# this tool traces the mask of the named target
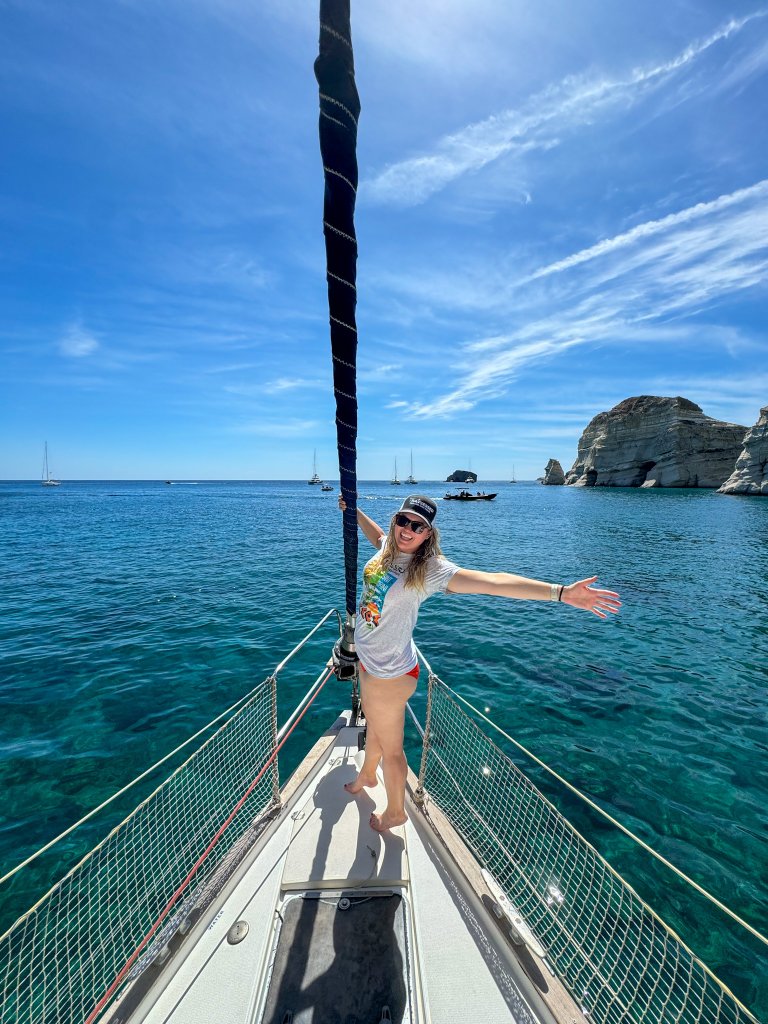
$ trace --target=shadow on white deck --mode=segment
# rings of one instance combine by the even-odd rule
[[[412,1002],[407,1021],[437,1024],[554,1024],[554,1020],[488,913],[416,808],[409,807],[409,823],[382,836],[369,827],[370,812],[383,810],[386,800],[382,784],[353,798],[342,787],[355,776],[359,728],[341,728],[320,751],[315,766],[302,765],[305,776],[281,812],[168,963],[129,1019],[132,1024],[260,1024],[274,952],[274,940],[281,901],[307,889],[324,892],[387,890],[401,894],[406,903],[413,948],[408,950]],[[327,1024],[336,1019],[317,1008],[304,1010],[294,1024]],[[247,936],[233,945],[227,933],[238,922],[247,922]],[[121,1001],[112,1008],[114,1022],[120,1019]],[[336,948],[334,958],[345,958],[352,951]]]

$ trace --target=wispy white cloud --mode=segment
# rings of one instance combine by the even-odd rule
[[[244,362],[242,363],[231,363],[204,368],[202,372],[206,374],[234,373],[238,372],[254,370],[259,368],[260,364],[253,362]]]
[[[392,164],[362,186],[361,197],[377,203],[407,206],[420,204],[451,182],[508,154],[522,155],[533,150],[550,149],[560,144],[560,135],[633,104],[652,90],[659,88],[717,44],[728,39],[753,20],[768,13],[761,10],[739,19],[732,18],[705,38],[691,43],[671,60],[634,69],[622,77],[569,76],[532,97],[518,110],[507,110],[470,125],[439,140],[433,151]]]
[[[62,355],[72,358],[82,358],[93,354],[99,347],[99,340],[79,323],[75,323],[68,328],[58,342],[58,350]]]
[[[529,289],[540,278],[551,278],[546,289],[532,306],[533,315],[514,329],[469,341],[462,348],[455,368],[460,384],[443,394],[410,407],[410,414],[426,417],[448,417],[473,407],[478,401],[499,396],[522,372],[534,364],[551,359],[576,346],[621,343],[644,347],[656,342],[702,345],[702,325],[682,324],[676,318],[687,317],[729,295],[768,281],[768,180],[733,193],[642,225],[512,281],[504,296],[506,314],[514,317],[517,289],[524,285]],[[732,330],[714,329],[709,340],[714,344],[727,347],[739,343]]]
[[[317,379],[293,378],[280,378],[260,386],[264,392],[271,394],[300,389],[313,388],[327,388],[329,383],[325,380]]]
[[[358,378],[362,380],[375,379],[379,379],[396,373],[402,369],[402,364],[398,363],[388,363],[372,367],[360,368],[358,372]]]
[[[680,226],[689,224],[753,200],[762,201],[768,194],[768,178],[754,185],[717,198],[709,202],[704,202],[657,220],[645,222],[624,233],[602,241],[577,253],[538,269],[522,279],[521,284],[575,267],[580,264],[630,246],[643,239],[658,235]]]
[[[282,419],[278,421],[250,420],[231,425],[229,432],[236,434],[268,436],[267,437],[276,439],[300,437],[313,435],[321,425],[317,420],[291,419]]]

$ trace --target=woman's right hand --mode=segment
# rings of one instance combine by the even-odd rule
[[[339,493],[338,500],[338,506],[343,513],[346,509],[346,503],[342,495]]]

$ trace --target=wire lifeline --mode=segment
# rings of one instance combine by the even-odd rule
[[[458,701],[462,703],[570,791],[680,878],[762,943],[768,946],[768,938],[710,893],[642,839],[625,826],[505,731],[473,705],[450,687],[434,673],[425,658],[416,648],[429,672],[429,692],[431,697],[433,681],[439,684]],[[429,745],[429,718],[432,702],[428,700],[426,733],[422,765],[419,778],[420,788],[423,793],[423,774],[426,763],[426,756]],[[638,898],[655,917],[659,915],[639,897]]]
[[[0,880],[1,885],[73,832],[111,803],[117,799],[138,783],[147,777],[222,719],[244,706],[258,690],[268,683],[271,676],[266,679],[244,696],[151,766],[78,820],[5,874]]]
[[[341,619],[337,610],[331,608],[264,680],[167,754],[87,813],[81,818],[9,871],[0,878],[1,885],[73,832],[140,782],[152,774],[160,767],[222,720],[240,710],[266,685],[276,680],[277,675],[294,656],[325,623],[335,613],[339,621],[339,628],[341,632]],[[149,795],[154,795],[163,784]],[[282,730],[291,722],[290,718]],[[39,905],[40,901],[31,909]]]
[[[569,880],[569,888],[576,892],[586,883],[585,894],[591,899],[574,902],[574,922],[564,929],[557,913],[558,903],[545,896],[543,906],[541,902],[542,893],[535,891],[524,871],[524,865],[530,862],[530,849],[527,857],[520,857],[519,835],[512,845],[497,838],[494,824],[486,819],[487,812],[494,809],[477,804],[466,785],[465,764],[460,762],[460,781],[435,747],[431,746],[436,762],[446,775],[449,786],[464,806],[463,815],[456,816],[455,810],[449,811],[437,795],[435,786],[430,786],[430,798],[443,812],[478,858],[485,858],[484,843],[466,827],[473,819],[496,843],[495,855],[502,856],[526,884],[538,903],[538,917],[543,912],[547,919],[536,922],[534,930],[551,956],[562,938],[567,940],[565,946],[557,950],[556,973],[570,988],[577,998],[585,997],[591,981],[599,980],[607,986],[602,994],[609,997],[608,1005],[604,1004],[600,1015],[593,1018],[607,1024],[621,1024],[631,1016],[633,1020],[649,1020],[659,1024],[672,1018],[654,1012],[653,993],[660,986],[663,972],[667,991],[665,1005],[681,995],[675,988],[678,968],[683,956],[688,958],[688,981],[675,1022],[736,1022],[743,1017],[754,1024],[759,1024],[754,1015],[714,973],[693,952],[673,929],[638,894],[599,853],[563,816],[551,801],[541,793],[499,747],[484,734],[476,722],[460,708],[457,698],[500,732],[498,727],[452,690],[431,671],[429,702],[437,698],[441,708],[438,717],[444,719],[440,729],[450,737],[450,743],[444,743],[446,749],[457,742],[456,723],[462,719],[474,734],[478,734],[535,796],[533,816],[528,806],[529,801],[516,802],[515,813],[509,803],[500,818],[496,815],[495,826],[516,819],[522,807],[523,826],[533,823],[536,836],[547,838],[544,874],[538,870],[538,882],[547,877],[552,878],[551,872],[554,867],[556,884],[564,865],[560,861],[561,849],[567,848],[566,836],[570,836],[587,856],[580,855],[574,865],[578,870]],[[645,992],[645,1007],[638,1011],[635,1007],[635,1000],[656,947],[652,931],[650,943],[643,939],[643,931],[632,928],[617,932],[618,920],[613,882],[618,883],[619,909],[624,901],[623,894],[661,928],[662,957],[654,961],[655,981],[651,997]],[[587,941],[587,933],[593,925],[592,882],[601,871],[609,882],[608,888],[601,881],[595,893],[602,900],[603,910],[611,911],[600,926],[601,942],[612,942],[614,933],[619,935],[618,956],[630,955],[630,967],[634,964],[639,970],[634,991],[626,987],[634,984],[627,967],[620,976],[614,972],[619,961],[616,949],[610,950],[610,943],[594,958],[599,945],[595,934]],[[562,829],[542,828],[541,808],[549,810],[552,820],[562,823]],[[714,1016],[705,1014],[705,997],[713,995],[708,983],[713,985],[718,1011]],[[701,972],[702,989],[698,997],[693,990],[694,979],[691,973],[694,969]],[[526,896],[527,902],[515,904],[524,919],[531,912],[530,901]],[[446,706],[453,709],[455,716],[449,723],[444,714]],[[732,1002],[736,1012],[735,1018],[731,1010],[722,1017],[719,1011],[722,1006],[726,1011]],[[580,957],[584,963],[575,966],[575,974],[568,974],[572,965]],[[583,974],[586,969],[591,977],[585,988]],[[612,917],[614,922],[609,934],[605,925]],[[424,731],[425,747],[432,737]],[[606,955],[610,952],[614,963],[609,963]],[[632,915],[623,923],[632,925]],[[426,660],[419,650],[419,656],[426,666]],[[608,974],[603,977],[606,964],[609,968]],[[587,877],[586,870],[591,862],[591,869]],[[541,849],[534,854],[539,860]],[[614,986],[614,980],[619,982],[618,990]],[[666,954],[669,945],[672,955]],[[612,1007],[610,1018],[607,1009]]]
[[[350,22],[350,0],[320,0],[319,54],[314,66],[319,88],[319,133],[324,179],[323,229],[326,249],[327,279],[334,391],[335,398],[340,489],[346,500],[343,522],[345,577],[345,600],[347,615],[353,617],[356,611],[358,543],[356,498],[357,490],[356,457],[357,417],[356,378],[357,331],[355,316],[357,245],[354,223],[354,215],[358,177],[356,142],[360,103],[355,81]],[[341,111],[349,119],[347,124],[333,116]]]
[[[152,926],[121,969],[109,987],[100,998],[87,1018],[84,1024],[94,1024],[101,1011],[106,1005],[124,980],[133,964],[185,890],[249,796],[270,766],[275,762],[279,752],[332,675],[332,669],[327,669],[321,684],[284,737],[274,748],[268,759],[215,834],[190,870],[185,878],[162,909]]]

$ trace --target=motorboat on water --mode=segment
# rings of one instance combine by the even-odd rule
[[[334,675],[334,659],[319,653],[320,671],[281,728],[277,727],[278,678],[307,671],[297,652],[323,642],[323,629],[338,615],[332,609],[255,688],[151,769],[156,773],[172,758],[183,763],[0,939],[1,1024],[211,1024],[314,1024],[320,1022],[531,1024],[694,1024],[738,1024],[756,1019],[708,970],[527,778],[488,733],[493,723],[444,682],[419,650],[429,685],[424,723],[409,709],[408,725],[422,736],[418,771],[408,770],[406,824],[381,834],[370,828],[369,816],[387,803],[382,783],[353,797],[342,787],[356,776],[366,743],[355,674],[351,681],[350,705],[313,740],[295,771],[281,781],[278,755]],[[202,736],[206,738],[191,756],[179,752]],[[153,787],[144,772],[129,786]],[[30,866],[34,856],[1,881]]]
[[[481,492],[472,493],[465,490],[455,493],[447,492],[444,496],[444,500],[469,501],[479,501],[483,500],[488,501],[495,499],[498,492],[491,493]]]
[[[330,492],[334,491],[334,487],[329,483],[323,482],[321,486],[321,492]]]

